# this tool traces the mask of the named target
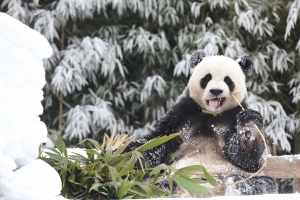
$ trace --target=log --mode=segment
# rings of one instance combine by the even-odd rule
[[[267,166],[262,170],[262,174],[265,175],[275,178],[300,178],[300,155],[287,155],[283,156],[268,156],[267,162]]]
[[[267,161],[266,167],[259,173],[258,172],[257,176],[269,176],[275,178],[300,178],[300,155],[293,155],[277,156],[273,156],[269,155]],[[206,166],[203,162],[203,164],[207,169],[210,174],[238,174],[246,176],[250,176],[254,173],[249,173],[244,171],[237,167],[228,164],[213,166],[214,165]]]
[[[298,178],[294,178],[293,181],[293,193],[300,193],[300,179]]]

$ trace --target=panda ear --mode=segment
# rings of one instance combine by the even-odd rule
[[[190,62],[190,67],[193,68],[204,59],[205,55],[205,53],[203,49],[199,49],[201,50],[198,50],[191,55]]]
[[[241,66],[241,68],[242,70],[246,76],[250,76],[252,74],[253,70],[253,63],[251,59],[248,55],[243,56],[241,59],[242,60],[237,63]]]

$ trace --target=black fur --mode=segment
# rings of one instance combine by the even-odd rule
[[[241,67],[246,76],[250,76],[252,74],[253,70],[253,63],[251,59],[248,55],[243,56],[241,59],[242,60],[237,63],[241,66]]]
[[[233,82],[229,76],[227,76],[224,78],[224,82],[228,85],[229,90],[232,92],[234,90],[235,86],[234,82]]]
[[[205,55],[205,53],[203,49],[199,49],[201,50],[198,50],[191,55],[190,62],[190,67],[193,68],[204,59]]]
[[[212,78],[212,75],[209,73],[207,74],[200,80],[200,84],[201,88],[204,88],[202,89],[206,88],[206,87],[208,83]]]

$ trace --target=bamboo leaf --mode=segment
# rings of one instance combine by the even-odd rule
[[[185,176],[195,173],[204,171],[203,170],[202,165],[192,165],[190,166],[184,167],[176,171],[179,173],[183,175],[187,175]]]
[[[131,183],[126,179],[122,181],[120,186],[117,191],[117,197],[121,199],[122,197],[123,199],[123,196],[127,193],[131,186]]]
[[[181,177],[179,175],[176,175],[172,176],[172,178],[177,184],[189,192],[192,197],[195,194],[204,194],[208,192],[209,190],[209,189],[203,186],[189,180]]]
[[[93,189],[94,190],[98,192],[99,191],[99,187],[102,187],[104,185],[101,183],[94,183],[90,189],[89,190],[90,193]]]
[[[150,187],[142,183],[138,185],[140,186],[138,187],[140,187],[152,198],[154,198],[154,196],[153,192]]]
[[[77,146],[87,141],[89,141],[93,146],[94,144],[94,146],[97,150],[101,150],[102,149],[101,146],[96,140],[87,138],[83,140],[77,144]]]
[[[58,142],[49,134],[47,135],[48,137],[54,145],[54,146],[58,146]]]
[[[128,161],[128,160],[130,156],[130,154],[124,154],[122,155],[117,157],[113,157],[110,162],[109,165],[111,166],[115,166],[117,168],[123,167]]]
[[[218,187],[218,184],[216,180],[208,173],[207,169],[203,166],[202,165],[203,172],[207,180],[211,185],[216,187],[217,185]]]
[[[167,136],[163,136],[161,137],[155,138],[151,140],[139,147],[134,150],[141,152],[142,151],[143,151],[153,148],[162,144],[174,138],[180,134],[181,133],[173,133],[175,134],[171,134]]]
[[[107,147],[105,151],[105,155],[104,160],[105,158],[105,163],[107,163],[107,165],[110,161],[112,157],[112,149],[111,148],[107,146]]]
[[[113,185],[117,190],[117,178],[116,178],[118,174],[117,170],[114,168],[110,166],[108,166],[109,171],[111,179],[112,179]]]
[[[51,147],[43,147],[41,148],[46,149],[52,151],[57,154],[60,155],[60,152],[56,150],[58,149]],[[45,153],[48,151],[43,151]]]
[[[112,155],[116,156],[120,155],[129,144],[129,142],[125,144],[118,148],[117,151]]]
[[[164,164],[161,164],[156,167],[151,171],[150,176],[156,174],[160,174],[161,170],[167,169],[170,167],[168,166],[167,165],[163,163]]]
[[[57,147],[60,151],[61,152],[63,153],[65,158],[68,159],[68,153],[64,142],[61,137],[57,134],[57,140],[58,146]]]

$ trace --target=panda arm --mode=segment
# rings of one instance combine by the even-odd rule
[[[135,140],[128,146],[127,150],[133,150],[139,146],[144,144],[150,140],[162,136],[169,135],[176,132],[179,132],[179,127],[184,120],[190,115],[196,112],[201,112],[201,108],[190,98],[186,97],[187,98],[183,98],[168,111],[159,123],[154,131],[140,139]],[[167,142],[152,149],[143,152],[145,162],[149,167],[153,167],[158,165],[164,163],[170,164],[171,160],[170,159],[170,155],[176,151],[179,147],[181,143],[180,137],[176,137],[171,140]]]
[[[235,165],[245,170],[250,172],[254,172],[258,170],[262,166],[263,160],[262,155],[265,149],[263,139],[262,137],[256,128],[255,125],[261,130],[259,131],[263,133],[263,119],[260,113],[256,111],[250,109],[246,109],[237,114],[236,120],[236,128],[233,132],[228,134],[226,144],[226,154],[231,162]]]

